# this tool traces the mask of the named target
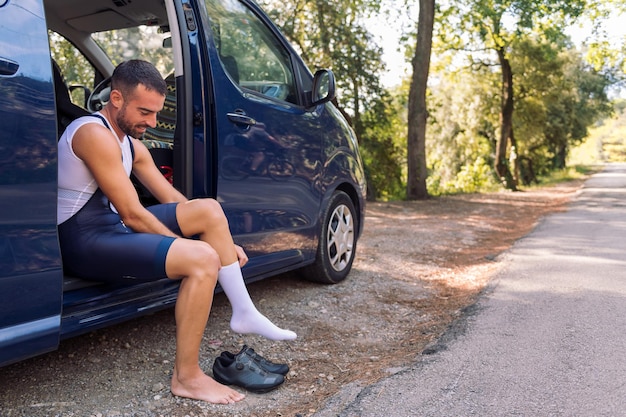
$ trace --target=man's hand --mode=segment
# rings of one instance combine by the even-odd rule
[[[238,245],[235,245],[235,248],[239,262],[240,267],[243,267],[248,261],[248,257],[242,247]]]

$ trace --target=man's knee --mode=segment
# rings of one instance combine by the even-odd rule
[[[220,203],[215,200],[211,198],[204,198],[200,199],[194,200],[197,204],[198,208],[197,208],[200,213],[201,218],[208,222],[211,226],[216,227],[222,225],[227,225],[227,220]]]
[[[197,200],[202,203],[203,209],[212,213],[219,216],[224,216],[224,213],[221,204],[214,199],[210,198],[203,198]]]
[[[203,198],[199,199],[195,199],[179,205],[177,209],[177,220],[182,232],[184,236],[193,236],[226,227],[228,227],[228,222],[221,206],[216,200],[209,198]]]
[[[167,261],[178,271],[180,276],[195,276],[208,278],[213,280],[217,280],[217,273],[221,267],[221,262],[218,253],[208,244],[202,241],[187,239],[180,239],[175,250],[170,250]]]
[[[208,268],[209,271],[217,271],[221,266],[220,259],[218,254],[215,249],[208,244],[204,242],[200,241],[195,241],[197,248],[190,256],[190,262],[196,266],[202,268]]]

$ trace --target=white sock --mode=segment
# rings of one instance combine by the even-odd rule
[[[258,334],[272,340],[294,340],[298,336],[294,332],[280,328],[275,325],[267,318],[259,312],[252,301],[245,285],[239,264],[236,262],[230,265],[223,266],[218,273],[218,281],[229,301],[232,308],[232,317],[230,322],[230,326],[232,330],[238,333],[245,334],[251,333]]]

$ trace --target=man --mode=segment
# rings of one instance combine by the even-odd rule
[[[75,120],[66,130],[59,141],[59,180],[58,219],[60,240],[65,270],[70,274],[89,279],[113,282],[150,281],[166,277],[181,281],[175,309],[176,326],[176,356],[171,385],[173,395],[224,404],[240,401],[245,396],[205,375],[199,366],[199,349],[210,311],[216,282],[220,283],[232,306],[231,328],[238,333],[255,333],[274,340],[291,340],[297,338],[295,333],[277,327],[257,310],[250,298],[241,275],[241,268],[248,260],[242,248],[234,244],[227,221],[219,203],[212,199],[188,200],[168,183],[155,165],[148,150],[138,140],[148,128],[156,126],[156,115],[163,107],[167,87],[158,71],[146,61],[132,60],[119,65],[112,75],[110,100],[100,113]],[[162,204],[147,208],[143,206],[129,177],[132,172]]]

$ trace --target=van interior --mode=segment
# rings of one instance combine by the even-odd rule
[[[168,91],[164,108],[157,116],[157,127],[149,129],[143,140],[164,176],[172,183],[174,182],[174,145],[177,139],[176,132],[177,117],[174,55],[167,10],[163,2],[147,0],[46,0],[44,4],[48,24],[51,53],[51,62],[56,100],[58,137],[62,134],[69,123],[79,117],[101,109],[108,100],[109,87],[108,80],[115,66],[124,60],[149,56],[157,58],[155,65],[161,71],[167,83]],[[64,280],[64,292],[99,284],[67,276]],[[148,191],[135,181],[140,196],[146,204],[154,202]]]
[[[164,107],[157,117],[157,125],[146,133],[142,139],[164,176],[185,195],[199,195],[193,187],[201,183],[203,195],[217,195],[217,175],[232,182],[239,180],[227,176],[227,163],[222,163],[220,172],[194,182],[194,134],[198,111],[192,102],[192,93],[211,89],[209,85],[201,85],[207,77],[186,74],[182,59],[188,40],[185,33],[195,31],[201,23],[212,25],[211,60],[217,58],[221,67],[219,73],[222,80],[230,80],[233,86],[229,91],[239,91],[242,97],[261,97],[256,102],[270,103],[266,108],[309,108],[313,102],[313,77],[303,63],[292,59],[289,51],[261,18],[249,7],[237,1],[201,0],[196,6],[206,9],[210,18],[208,23],[191,12],[189,4],[171,1],[135,0],[44,0],[51,54],[50,63],[54,71],[58,133],[59,137],[69,122],[86,113],[100,110],[108,100],[110,91],[109,78],[117,64],[130,59],[149,59],[165,79],[168,89]],[[287,158],[279,157],[271,169],[266,169],[271,180],[278,182],[294,177],[294,165],[286,163]],[[269,231],[287,222],[298,221],[299,209],[293,211],[293,218],[282,215],[280,210],[265,210],[259,224],[270,224]],[[236,109],[226,115],[235,124],[256,124],[257,120],[240,114]],[[156,202],[149,193],[135,180],[140,199],[147,205]],[[88,284],[80,280],[66,278],[66,291]],[[301,252],[289,248],[290,263],[302,258]],[[237,149],[236,143],[228,145],[231,153],[250,153]],[[201,118],[210,111],[210,104],[201,110]],[[241,158],[238,154],[236,173],[241,172]],[[289,149],[295,157],[300,157],[294,146]],[[217,165],[202,168],[217,171]],[[209,143],[207,153],[217,144]],[[204,131],[205,138],[215,133]],[[202,128],[210,129],[205,122]]]

